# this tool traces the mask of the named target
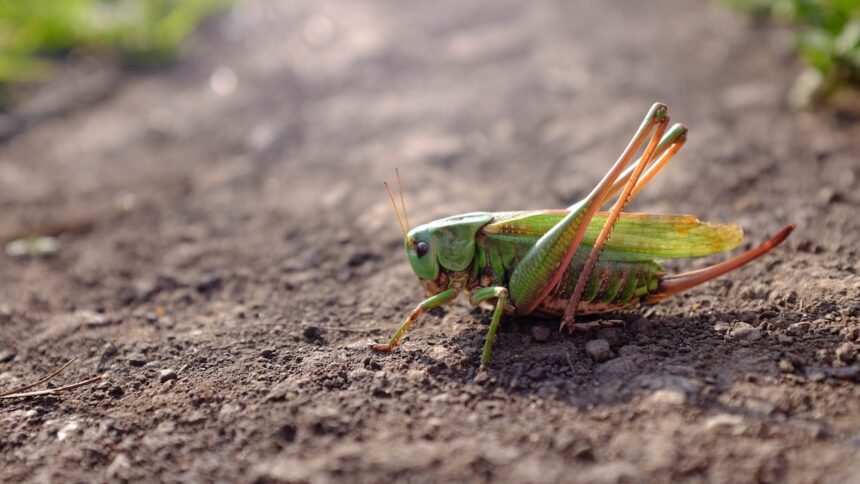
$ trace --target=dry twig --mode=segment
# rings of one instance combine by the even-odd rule
[[[75,383],[55,388],[51,388],[43,390],[28,392],[28,390],[45,383],[58,375],[71,365],[77,359],[73,358],[46,376],[36,382],[19,387],[0,394],[0,399],[5,399],[22,398],[56,394],[63,391],[72,389],[91,384],[101,380],[103,375],[100,375]]]

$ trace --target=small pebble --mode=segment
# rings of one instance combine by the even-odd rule
[[[840,201],[841,197],[838,191],[833,188],[829,186],[822,186],[816,194],[815,198],[817,203],[821,206],[826,206],[834,203]]]
[[[837,358],[844,363],[850,363],[854,361],[857,353],[857,349],[853,343],[849,342],[845,342],[837,348],[836,353]]]
[[[808,377],[810,381],[815,382],[820,382],[826,379],[826,375],[823,371],[819,370],[813,370],[809,372],[808,373]]]
[[[548,327],[541,325],[533,325],[531,328],[531,333],[532,337],[535,342],[544,342],[549,340],[550,336],[550,330]]]
[[[164,383],[170,380],[174,380],[178,378],[177,374],[174,370],[170,369],[164,369],[159,372],[160,383]]]
[[[759,340],[762,337],[761,332],[748,323],[744,322],[736,322],[731,328],[727,334],[728,339],[732,341],[736,341],[751,342]]]
[[[787,360],[788,359],[783,359],[779,361],[778,367],[780,372],[785,373],[793,373],[795,370],[795,368],[791,361]]]
[[[132,465],[129,458],[124,453],[118,453],[115,457],[111,463],[110,463],[105,472],[108,477],[114,479],[124,477],[131,469]]]
[[[736,434],[742,433],[745,427],[743,417],[739,415],[729,414],[719,414],[709,418],[704,422],[703,426],[706,431],[720,431],[723,429],[729,429]]]
[[[306,339],[313,341],[319,339],[321,336],[322,332],[320,328],[316,326],[308,326],[303,330],[303,334]]]
[[[645,400],[649,405],[662,406],[672,406],[685,404],[686,396],[684,392],[676,389],[658,389],[651,393]]]
[[[109,342],[103,346],[101,356],[102,360],[106,360],[111,358],[117,355],[118,351],[117,347],[113,343]]]
[[[610,345],[605,339],[595,339],[586,343],[585,349],[588,356],[598,363],[607,361],[611,357]]]
[[[784,344],[784,345],[793,343],[794,342],[794,338],[790,336],[783,334],[777,335],[777,339],[780,344]]]
[[[0,348],[0,363],[5,363],[9,362],[13,360],[17,354],[15,350],[9,349],[4,349]]]
[[[652,331],[659,326],[655,323],[646,318],[642,317],[629,324],[629,328],[636,333],[647,333]]]
[[[75,420],[71,420],[62,428],[57,432],[57,440],[62,441],[68,439],[69,437],[83,433],[83,424],[80,422]]]
[[[610,346],[620,346],[624,343],[622,331],[617,327],[608,327],[606,328],[602,328],[597,331],[596,338],[605,340],[610,343]],[[611,323],[618,325],[623,324],[623,321],[616,320],[612,320]]]
[[[538,366],[527,372],[525,375],[534,380],[538,380],[542,379],[545,375],[545,371],[543,367]]]
[[[145,365],[147,361],[146,357],[141,353],[133,353],[127,356],[127,361],[129,365],[137,367],[141,367]]]
[[[852,380],[860,382],[860,364],[854,364],[854,365],[843,367],[839,367],[830,369],[830,375],[836,378],[844,379],[848,380]]]
[[[267,348],[262,350],[261,350],[260,354],[263,358],[270,359],[275,357],[277,352],[273,349],[271,348]]]

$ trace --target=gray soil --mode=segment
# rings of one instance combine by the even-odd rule
[[[33,381],[73,357],[79,360],[53,382],[58,385],[104,373],[105,382],[52,397],[0,401],[0,481],[100,481],[105,480],[346,482],[382,480],[544,482],[709,481],[860,482],[860,247],[860,161],[860,127],[854,114],[829,110],[798,112],[787,109],[783,98],[799,68],[786,33],[756,26],[716,2],[630,1],[523,2],[267,1],[248,1],[195,36],[183,61],[156,73],[126,73],[103,98],[33,125],[0,144],[0,240],[35,230],[60,233],[58,253],[41,259],[0,256],[0,391]],[[423,295],[403,253],[401,235],[381,183],[400,167],[413,224],[466,211],[560,208],[584,195],[617,157],[650,104],[660,100],[690,129],[689,142],[678,157],[629,208],[636,211],[691,213],[707,220],[737,222],[746,230],[748,248],[793,221],[798,231],[771,255],[722,279],[660,304],[606,316],[625,324],[587,334],[558,335],[555,322],[505,319],[488,372],[476,373],[490,313],[459,302],[425,315],[394,354],[373,354],[366,347],[367,339],[384,340]],[[670,263],[672,272],[700,267],[716,258]]]

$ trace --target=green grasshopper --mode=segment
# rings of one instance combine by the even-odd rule
[[[401,324],[387,344],[370,343],[370,349],[386,352],[394,350],[409,327],[426,311],[452,301],[462,292],[468,294],[472,306],[495,299],[495,306],[481,357],[481,369],[489,363],[494,339],[503,314],[561,316],[561,329],[584,330],[601,326],[602,322],[574,323],[575,314],[593,314],[619,310],[639,302],[650,303],[662,300],[734,270],[766,254],[789,236],[796,226],[790,224],[760,246],[718,264],[699,270],[668,276],[656,260],[704,256],[732,250],[742,242],[743,232],[738,225],[705,223],[692,216],[622,213],[625,206],[679,150],[685,142],[687,130],[681,123],[668,128],[669,119],[666,105],[657,102],[651,108],[623,153],[590,194],[565,210],[506,212],[475,212],[440,219],[410,230],[399,176],[402,217],[387,182],[385,186],[404,234],[404,245],[413,270],[430,297],[418,305]],[[628,165],[647,138],[647,143],[638,162]],[[609,212],[597,212],[616,195],[617,199]]]

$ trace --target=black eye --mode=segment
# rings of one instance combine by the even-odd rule
[[[426,241],[421,241],[416,244],[416,253],[419,258],[423,257],[429,250],[429,245]]]

